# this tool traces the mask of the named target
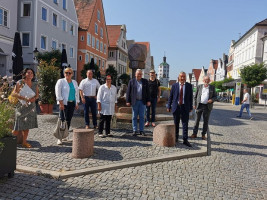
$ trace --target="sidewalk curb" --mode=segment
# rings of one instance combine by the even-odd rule
[[[16,170],[20,172],[29,173],[51,177],[58,179],[63,179],[73,177],[81,176],[91,174],[108,171],[113,170],[139,166],[149,164],[168,161],[175,160],[183,159],[186,158],[190,158],[206,156],[208,155],[207,148],[207,143],[205,143],[205,144],[200,150],[196,150],[188,151],[180,153],[176,153],[165,155],[160,156],[152,158],[140,159],[141,160],[128,161],[102,166],[95,167],[82,169],[78,170],[61,172],[54,171],[29,167],[18,165]]]

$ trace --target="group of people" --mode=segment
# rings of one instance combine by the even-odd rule
[[[115,86],[111,84],[113,78],[109,75],[106,76],[106,83],[102,85],[93,77],[93,70],[88,70],[86,74],[87,78],[83,79],[79,85],[76,81],[72,79],[73,71],[70,67],[64,70],[64,78],[58,80],[55,86],[56,99],[58,103],[60,112],[60,119],[67,122],[68,130],[70,127],[75,108],[78,109],[80,100],[82,101],[84,108],[85,129],[90,129],[89,112],[89,107],[91,111],[93,128],[98,130],[99,137],[112,137],[110,130],[111,119],[114,114],[117,101],[117,90]],[[209,118],[216,96],[215,87],[209,84],[210,78],[206,75],[203,80],[204,84],[198,86],[195,94],[193,97],[193,89],[191,84],[186,81],[186,72],[180,72],[177,83],[172,86],[167,106],[167,111],[172,112],[174,120],[175,128],[176,142],[178,142],[179,132],[179,124],[181,119],[183,130],[183,144],[190,147],[192,146],[188,141],[188,128],[189,114],[194,108],[196,111],[195,123],[193,129],[193,133],[189,138],[196,138],[197,136],[201,116],[203,116],[203,122],[202,139],[206,141],[206,136]],[[142,69],[137,69],[134,78],[129,81],[126,96],[126,105],[132,107],[132,122],[133,136],[141,135],[145,135],[144,128],[150,125],[155,127],[155,113],[157,102],[159,102],[161,92],[160,87],[160,83],[156,78],[155,71],[150,69],[150,76],[149,80],[142,78]],[[12,95],[25,102],[25,104],[18,103],[16,107],[15,116],[15,122],[13,134],[17,135],[22,131],[23,139],[22,146],[26,148],[31,148],[31,146],[27,141],[27,137],[30,129],[38,127],[37,120],[37,116],[35,102],[39,95],[39,91],[37,83],[33,81],[35,77],[34,71],[30,68],[25,68],[22,74],[22,80],[18,81],[15,86],[14,91]],[[26,85],[36,94],[30,98],[20,94],[20,89]],[[246,92],[241,109],[247,108],[248,98]],[[100,119],[99,126],[97,126],[97,111],[100,115]],[[57,144],[62,144],[62,140],[58,140]],[[242,111],[240,111],[239,118],[242,114]],[[105,125],[105,135],[103,133]],[[139,128],[138,125],[138,117],[139,119]],[[150,109],[152,112],[150,116]]]

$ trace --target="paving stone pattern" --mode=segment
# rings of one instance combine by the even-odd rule
[[[210,127],[212,144],[212,149],[211,156],[186,159],[146,165],[110,171],[61,180],[50,179],[46,177],[20,173],[16,173],[14,178],[10,179],[6,178],[0,179],[0,199],[147,199],[237,199],[267,199],[267,170],[266,166],[267,160],[267,139],[266,135],[267,125],[267,110],[262,109],[252,109],[252,115],[256,118],[250,121],[244,112],[244,118],[239,119],[234,117],[238,114],[239,107],[232,106],[228,104],[220,103],[216,103],[215,108],[211,115]]]
[[[38,120],[39,128],[31,130],[29,136],[29,140],[33,147],[32,149],[18,148],[17,159],[17,164],[24,166],[55,171],[59,172],[70,171],[100,166],[122,162],[142,159],[165,155],[177,152],[191,151],[198,150],[201,144],[199,139],[193,142],[193,148],[191,149],[182,144],[182,138],[180,138],[180,145],[179,143],[174,147],[170,148],[157,146],[152,143],[152,135],[153,127],[148,127],[145,131],[147,135],[135,137],[131,136],[132,132],[131,124],[118,122],[117,128],[111,131],[114,137],[102,138],[98,137],[97,130],[95,132],[94,155],[85,159],[75,159],[71,157],[72,147],[72,141],[65,142],[60,146],[56,144],[56,139],[52,133],[57,119],[57,115],[39,115]],[[77,116],[72,119],[72,128],[82,128],[84,123],[83,117]],[[165,121],[164,123],[172,123],[172,121]],[[192,125],[193,121],[190,122]]]

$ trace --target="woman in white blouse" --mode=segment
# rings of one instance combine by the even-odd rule
[[[110,126],[111,118],[115,111],[115,105],[117,102],[117,90],[115,86],[113,85],[111,85],[112,79],[113,78],[109,75],[107,75],[106,78],[106,84],[101,85],[98,92],[97,96],[97,100],[98,110],[100,113],[99,133],[100,138],[101,137],[105,137],[108,136],[112,137],[112,135],[110,133]],[[105,122],[105,135],[103,135],[104,124]]]
[[[60,119],[63,121],[67,120],[66,121],[68,126],[68,130],[70,128],[71,120],[73,116],[74,110],[75,108],[78,109],[79,97],[79,91],[77,82],[74,80],[72,80],[73,72],[72,68],[67,68],[64,70],[64,74],[65,78],[59,79],[56,84],[55,88],[56,98],[59,105],[60,113]],[[62,144],[62,140],[58,140],[56,144]]]

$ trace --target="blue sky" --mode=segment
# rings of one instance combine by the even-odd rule
[[[103,0],[106,23],[108,25],[126,24],[127,32],[127,39],[133,39],[140,42],[145,41],[150,42],[151,54],[154,58],[154,63],[156,72],[159,64],[163,61],[164,52],[166,52],[167,61],[170,66],[170,79],[176,79],[180,71],[191,72],[193,68],[199,68],[203,67],[208,68],[211,59],[220,59],[224,53],[228,54],[231,40],[238,40],[239,36],[244,34],[256,23],[267,18],[267,0],[172,0]]]

